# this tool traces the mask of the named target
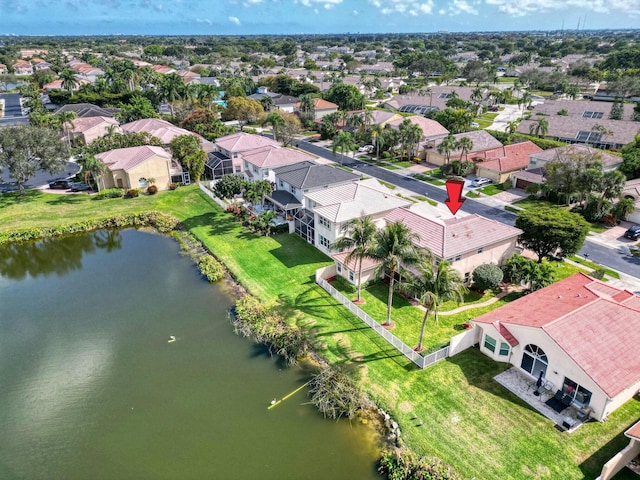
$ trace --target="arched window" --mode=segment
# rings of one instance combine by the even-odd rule
[[[527,344],[523,352],[521,364],[521,368],[528,373],[535,377],[539,377],[541,371],[543,377],[546,376],[546,372],[548,364],[548,359],[546,354],[539,346],[532,344]]]
[[[139,187],[144,188],[148,186],[148,180],[145,178],[143,177],[139,179]]]

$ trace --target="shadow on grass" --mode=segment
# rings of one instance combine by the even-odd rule
[[[46,202],[51,205],[72,205],[80,203],[84,201],[85,196],[77,195],[73,194],[61,194],[56,196],[56,197],[51,199]]]
[[[0,208],[10,206],[16,204],[20,204],[29,203],[38,199],[44,194],[38,190],[27,190],[24,196],[21,196],[19,192],[15,191],[0,194]]]
[[[584,475],[584,478],[595,478],[600,474],[602,466],[621,450],[629,445],[629,438],[627,437],[621,432],[583,461],[579,466],[580,469]],[[625,427],[623,431],[625,431],[633,425],[638,420],[635,420]],[[614,479],[625,478],[624,476],[616,475]]]
[[[293,234],[279,234],[272,237],[280,246],[270,250],[271,254],[284,265],[288,268],[295,267],[301,265],[325,262],[329,262],[330,258],[306,242],[298,236]]]
[[[188,218],[182,221],[183,226],[187,230],[203,227],[209,227],[206,233],[209,235],[224,235],[238,229],[238,224],[234,221],[233,217],[224,215],[221,213],[212,212]]]

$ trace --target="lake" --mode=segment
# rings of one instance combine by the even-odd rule
[[[271,399],[284,397],[309,379],[301,369],[286,369],[262,347],[234,334],[227,312],[234,301],[231,286],[207,284],[189,259],[179,254],[179,245],[170,237],[133,230],[107,231],[0,248],[0,479],[366,479],[376,479],[375,464],[378,454],[377,437],[370,427],[354,422],[325,420],[310,404],[305,388],[269,411]]]

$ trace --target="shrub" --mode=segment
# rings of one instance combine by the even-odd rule
[[[422,161],[422,159],[421,158],[416,156],[417,157],[412,157],[412,162],[416,164],[420,164]]]
[[[346,416],[351,419],[356,415],[357,411],[366,406],[366,399],[364,396],[344,370],[340,368],[327,366],[314,376],[310,383],[310,388],[309,393],[311,397],[311,401],[325,417],[336,419]]]
[[[232,197],[241,193],[246,186],[247,183],[243,176],[228,174],[219,179],[216,183],[214,189],[215,195],[223,199],[233,198]]]
[[[208,254],[204,254],[200,256],[198,263],[198,267],[203,276],[205,276],[210,283],[216,282],[224,278],[225,272],[224,267],[217,260]]]
[[[111,188],[109,189],[105,189],[99,192],[93,196],[93,199],[98,200],[110,198],[122,198],[124,195],[124,189],[120,188]]]
[[[428,459],[425,457],[419,457],[414,453],[404,447],[403,449],[388,450],[384,452],[379,462],[378,471],[381,475],[385,475],[390,480],[461,480],[462,477],[455,473],[450,466],[446,465],[439,459]]]
[[[556,115],[563,116],[568,116],[568,110],[566,109],[562,109],[556,113],[558,114]]]
[[[601,280],[603,279],[606,272],[602,269],[596,269],[589,274],[590,276],[596,279]]]
[[[473,271],[473,286],[476,290],[483,291],[490,290],[496,288],[503,279],[503,272],[498,266],[490,264],[482,264]]]
[[[147,187],[147,193],[151,195],[156,194],[158,191],[158,187],[155,185],[151,185]]]
[[[125,198],[134,198],[139,196],[139,189],[128,189],[125,194]]]
[[[174,183],[172,183],[169,185],[169,189],[172,190],[176,190],[178,188],[178,184]]]

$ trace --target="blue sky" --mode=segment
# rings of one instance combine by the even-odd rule
[[[338,33],[432,32],[443,31],[463,31],[548,30],[577,28],[579,22],[588,29],[617,28],[640,28],[640,0],[0,0],[0,34],[34,35],[141,34],[176,35]]]

